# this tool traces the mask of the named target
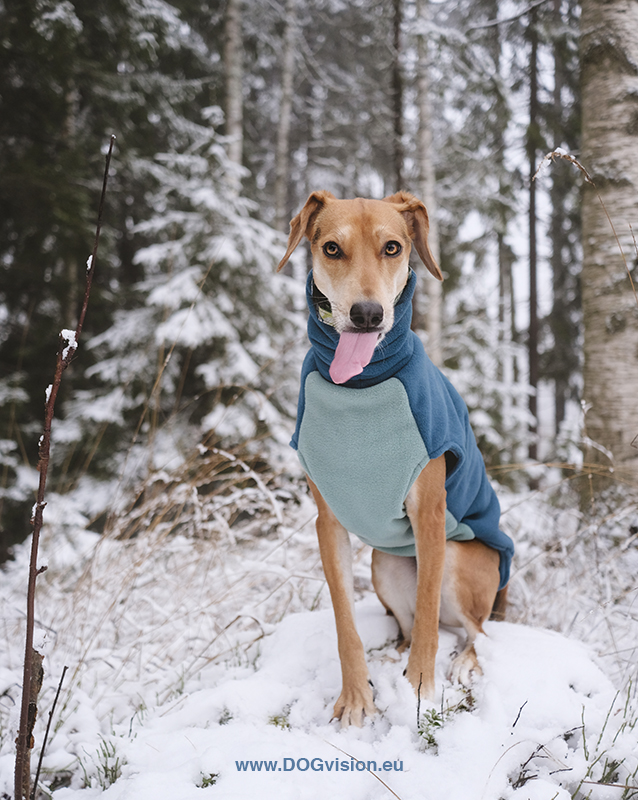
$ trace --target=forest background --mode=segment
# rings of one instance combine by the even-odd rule
[[[56,411],[51,488],[62,493],[96,481],[89,517],[103,527],[114,500],[157,469],[176,468],[205,440],[248,445],[261,458],[272,459],[287,441],[295,409],[297,372],[304,339],[303,282],[308,260],[298,259],[294,278],[272,276],[290,219],[314,188],[327,188],[339,196],[383,196],[404,187],[426,200],[433,222],[433,241],[446,277],[442,298],[424,275],[415,320],[432,357],[449,371],[470,406],[475,428],[493,477],[511,484],[528,480],[528,459],[570,463],[579,460],[582,384],[580,172],[567,162],[556,162],[538,185],[529,181],[545,153],[559,147],[579,153],[580,119],[577,3],[447,3],[269,2],[7,2],[1,7],[2,42],[0,70],[0,319],[1,531],[3,551],[27,535],[43,400],[60,329],[75,328],[94,221],[104,148],[111,132],[117,135],[100,257],[80,359],[67,372]],[[540,384],[544,418],[538,438],[536,391]]]
[[[504,524],[518,545],[511,618],[591,639],[617,686],[628,690],[622,725],[638,723],[629,699],[635,695],[638,438],[638,300],[632,283],[638,261],[632,228],[638,221],[638,12],[636,3],[557,0],[535,2],[388,0],[372,4],[359,0],[226,0],[218,2],[183,0],[0,0],[0,560],[7,592],[0,598],[7,645],[1,664],[0,757],[9,761],[21,612],[16,610],[34,495],[46,386],[51,382],[60,330],[76,328],[109,137],[117,135],[90,307],[79,350],[64,376],[56,407],[45,534],[51,568],[39,581],[53,621],[39,632],[55,639],[54,668],[66,646],[77,660],[58,741],[47,768],[50,785],[108,787],[121,773],[115,751],[154,702],[160,713],[201,669],[234,656],[255,666],[254,646],[286,612],[321,606],[316,548],[300,520],[310,509],[303,477],[288,444],[296,412],[299,368],[306,348],[304,282],[310,255],[299,248],[289,274],[275,274],[291,218],[314,189],[379,198],[405,188],[425,200],[432,221],[431,244],[446,278],[441,287],[414,262],[420,284],[413,322],[428,351],[465,397],[490,476],[507,502]],[[638,764],[605,768],[582,737],[580,776],[635,782]],[[100,721],[73,744],[79,714],[71,702],[91,683],[114,687],[118,700],[83,694],[79,715]],[[181,591],[198,578],[203,560],[219,588],[205,604]],[[280,565],[262,566],[274,541],[287,546]],[[165,655],[156,678],[138,683],[158,665],[139,637]],[[529,780],[530,762],[522,759],[508,785]],[[251,596],[264,617],[236,610]],[[357,597],[369,591],[368,579],[357,572]],[[593,179],[593,186],[566,153],[576,156]],[[532,180],[546,153],[556,154]]]

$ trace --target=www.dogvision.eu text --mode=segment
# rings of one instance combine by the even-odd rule
[[[277,771],[290,772],[305,772],[309,771],[320,772],[353,772],[357,771],[382,772],[403,771],[403,760],[392,761],[388,760],[381,762],[356,760],[352,758],[345,760],[336,759],[330,760],[319,758],[307,758],[303,757],[296,759],[289,757],[284,757],[282,761],[276,760],[272,761],[260,760],[256,761],[244,760],[235,760],[237,771],[252,772],[273,772]]]

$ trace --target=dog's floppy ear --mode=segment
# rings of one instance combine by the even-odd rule
[[[291,221],[287,248],[286,252],[278,266],[277,271],[280,271],[287,263],[292,253],[300,243],[304,235],[310,236],[311,229],[317,214],[326,202],[331,199],[335,199],[331,193],[324,190],[312,192],[301,211]]]
[[[398,211],[402,214],[408,225],[409,232],[419,256],[432,275],[440,281],[444,280],[443,275],[431,252],[428,244],[429,222],[428,214],[425,205],[413,195],[404,190],[383,199],[396,205]]]

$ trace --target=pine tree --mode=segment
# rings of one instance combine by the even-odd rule
[[[287,309],[293,304],[294,282],[274,275],[281,239],[273,229],[251,217],[252,204],[234,194],[234,166],[211,124],[191,127],[192,144],[183,152],[159,154],[152,160],[139,160],[134,167],[153,181],[150,199],[152,215],[135,229],[153,243],[137,251],[135,259],[145,275],[136,288],[140,302],[133,309],[116,312],[112,326],[89,343],[101,359],[89,372],[96,388],[76,396],[74,419],[82,421],[88,429],[97,422],[111,423],[110,439],[120,439],[114,455],[120,459],[133,430],[140,425],[145,448],[152,439],[155,452],[144,451],[145,462],[132,463],[132,472],[165,466],[161,459],[186,458],[202,438],[238,442],[268,434],[286,445],[290,432],[283,422],[295,414],[295,392],[286,388],[292,350],[303,322]],[[109,408],[110,416],[95,419],[95,408]],[[121,459],[110,466],[113,474],[120,474]]]
[[[294,413],[284,387],[275,406],[267,400],[274,382],[287,372],[263,369],[270,358],[278,368],[284,361],[274,346],[277,332],[297,325],[278,309],[286,302],[285,279],[266,278],[279,241],[271,230],[254,220],[255,207],[240,197],[228,203],[230,167],[221,154],[218,134],[221,27],[218,20],[202,20],[202,9],[182,0],[182,9],[161,0],[108,0],[53,3],[46,0],[9,1],[0,8],[2,74],[0,78],[0,262],[5,275],[0,296],[2,382],[0,390],[2,524],[14,539],[28,533],[29,493],[28,464],[35,456],[48,363],[53,363],[59,330],[72,320],[90,246],[102,165],[101,146],[112,131],[118,135],[107,203],[103,241],[81,356],[67,373],[54,427],[54,490],[72,486],[89,467],[94,477],[110,477],[122,468],[120,453],[133,439],[145,402],[151,401],[137,443],[148,442],[148,436],[181,402],[188,407],[193,441],[202,417],[242,394],[238,408],[250,409],[250,426],[243,434],[276,428],[283,412]],[[178,316],[194,297],[188,294],[211,267],[191,319],[201,315],[202,328],[187,341]],[[175,338],[178,345],[159,393],[152,391],[159,364]],[[209,398],[217,374],[216,402]],[[175,293],[161,293],[167,281]],[[253,386],[244,388],[252,369]],[[202,36],[187,21],[201,25]],[[178,242],[186,249],[176,259]]]

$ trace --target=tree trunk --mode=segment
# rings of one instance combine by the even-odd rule
[[[416,146],[419,175],[419,185],[418,192],[428,211],[430,225],[429,234],[429,247],[435,259],[439,264],[440,253],[433,153],[430,104],[429,99],[429,69],[427,47],[427,33],[423,28],[417,37],[417,99],[419,118]],[[440,282],[428,275],[423,268],[420,272],[422,290],[427,298],[427,306],[422,310],[422,304],[415,304],[414,323],[415,327],[425,329],[428,335],[427,344],[428,355],[435,365],[441,366],[443,362],[441,343],[442,325],[442,287]],[[428,0],[417,0],[416,12],[418,25],[424,26],[429,17],[428,8]]]
[[[585,434],[589,439],[584,458],[595,474],[604,475],[612,468],[616,479],[638,485],[638,305],[608,221],[593,188],[586,184],[583,197],[583,262],[582,285],[585,337],[584,397],[586,405]],[[638,4],[633,0],[583,0],[581,26],[582,100],[583,145],[582,158],[613,222],[630,265],[635,265],[636,254],[630,228],[638,232]]]
[[[77,322],[78,307],[80,296],[80,285],[77,259],[69,256],[66,261],[66,277],[68,289],[63,300],[62,312],[64,327],[68,329],[75,329]],[[80,95],[72,79],[66,93],[67,113],[64,129],[64,142],[72,153],[76,145],[77,123],[78,125]]]
[[[281,96],[276,148],[276,170],[274,195],[275,207],[275,229],[287,233],[289,219],[288,198],[289,172],[289,139],[290,135],[293,92],[293,79],[295,59],[296,24],[296,0],[286,0],[285,13],[286,20],[283,43],[281,86]]]
[[[398,191],[404,188],[403,161],[404,163],[403,140],[404,127],[403,122],[403,79],[401,63],[401,31],[403,12],[402,4],[403,0],[393,0],[393,33],[394,51],[392,77],[393,114],[394,142],[395,188]]]
[[[565,415],[571,377],[578,366],[576,352],[578,337],[571,319],[571,307],[575,301],[569,297],[573,292],[573,281],[570,274],[569,265],[566,260],[571,253],[565,256],[567,235],[567,202],[572,186],[573,167],[566,162],[558,160],[552,165],[550,195],[551,214],[549,226],[549,237],[551,244],[550,264],[551,268],[553,301],[548,321],[553,338],[553,350],[546,375],[554,381],[554,433],[558,436]],[[571,149],[566,137],[566,116],[563,95],[566,67],[564,62],[560,37],[555,37],[553,47],[554,87],[552,101],[552,149],[564,145]],[[563,23],[561,12],[561,0],[554,0],[553,16],[556,30],[560,30]]]
[[[516,359],[513,355],[512,345],[517,339],[515,313],[514,286],[512,270],[514,259],[511,247],[505,241],[511,212],[505,199],[510,193],[505,162],[505,132],[509,119],[509,113],[506,100],[501,88],[504,83],[501,66],[502,36],[498,24],[488,28],[487,46],[493,61],[495,89],[491,101],[497,122],[497,126],[494,132],[494,142],[493,159],[499,182],[498,202],[495,223],[499,280],[498,333],[499,351],[496,355],[497,361],[497,379],[509,386],[518,382],[518,373]],[[501,418],[505,424],[503,431],[504,436],[512,414],[513,401],[510,393],[503,393]],[[488,19],[494,20],[498,19],[499,0],[493,0],[485,6]]]
[[[538,34],[536,28],[537,16],[536,7],[530,13],[528,29],[531,47],[530,52],[530,84],[529,125],[527,139],[527,148],[529,179],[529,207],[528,211],[529,231],[529,320],[528,337],[529,383],[532,390],[529,399],[529,409],[532,419],[530,426],[532,438],[529,445],[529,458],[536,461],[538,456],[537,434],[538,430],[537,415],[537,392],[539,367],[538,362],[538,329],[537,294],[536,183],[533,179],[536,169],[536,158],[539,135],[538,68]]]
[[[225,23],[225,36],[224,59],[226,86],[225,119],[225,131],[227,139],[227,150],[230,161],[238,165],[242,165],[243,143],[243,98],[242,94],[243,62],[243,51],[241,15],[242,11],[242,0],[228,0]],[[233,191],[239,192],[241,181],[236,177],[231,180]]]

